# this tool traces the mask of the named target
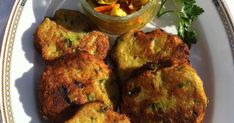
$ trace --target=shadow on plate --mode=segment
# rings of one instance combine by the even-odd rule
[[[20,97],[19,97],[22,104],[25,112],[31,119],[30,123],[45,123],[46,121],[42,119],[41,114],[40,116],[39,109],[37,95],[37,84],[39,80],[45,66],[45,64],[40,55],[35,49],[34,47],[33,40],[34,39],[33,35],[37,27],[43,20],[45,16],[49,16],[53,15],[55,11],[59,8],[64,8],[77,9],[79,5],[77,0],[32,0],[34,1],[29,1],[25,4],[31,4],[33,5],[29,5],[33,7],[33,11],[35,18],[35,22],[31,24],[31,25],[23,34],[21,39],[22,47],[25,57],[29,63],[33,64],[33,67],[22,75],[19,79],[16,80],[15,85],[19,93]],[[74,2],[78,4],[69,4],[69,2]]]
[[[39,1],[33,1],[33,10],[35,17],[35,23],[32,23],[30,27],[23,34],[21,39],[22,47],[22,48],[25,53],[25,57],[29,63],[33,64],[33,67],[28,71],[24,73],[22,77],[16,80],[15,85],[18,90],[20,96],[20,100],[22,103],[25,112],[31,119],[30,123],[36,123],[45,122],[40,116],[38,108],[38,102],[36,97],[37,93],[36,94],[37,86],[37,81],[38,81],[44,67],[44,63],[39,54],[35,51],[33,41],[33,33],[34,33],[37,26],[42,20],[44,15],[43,14],[44,4],[47,0],[43,0]]]
[[[37,83],[39,80],[45,66],[45,64],[41,57],[39,53],[35,50],[33,42],[34,38],[33,35],[37,27],[43,20],[45,16],[52,16],[57,9],[62,8],[76,9],[80,9],[79,1],[77,0],[68,0],[70,1],[62,0],[33,0],[32,3],[29,0],[27,4],[32,4],[33,11],[35,20],[35,22],[31,24],[30,28],[27,29],[23,34],[21,39],[22,47],[22,48],[25,53],[25,57],[29,63],[33,64],[33,67],[22,75],[23,76],[16,80],[15,85],[18,90],[20,96],[20,100],[22,103],[25,112],[31,119],[30,123],[41,123],[41,122],[45,123],[46,121],[42,119],[41,115],[40,115],[37,96]],[[73,2],[75,4],[70,4]]]

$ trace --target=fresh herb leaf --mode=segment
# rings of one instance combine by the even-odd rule
[[[178,88],[182,88],[186,85],[183,83],[179,83],[175,86]]]
[[[159,104],[157,103],[152,103],[151,107],[153,111],[157,111],[159,108]]]
[[[109,109],[105,106],[100,106],[99,110],[98,111],[98,112],[103,113],[104,113]]]
[[[88,101],[94,101],[95,99],[95,95],[92,93],[90,93],[86,95]]]
[[[196,5],[196,1],[194,0],[179,0],[175,1],[175,0],[169,2],[174,2],[175,5],[177,4],[175,2],[180,2],[178,3],[182,5],[176,7],[180,7],[174,10],[167,10],[167,7],[166,9],[165,5],[167,1],[168,0],[161,0],[161,4],[158,11],[157,16],[160,17],[165,14],[168,13],[174,13],[177,17],[178,15],[179,20],[178,29],[177,27],[178,34],[189,47],[191,47],[191,45],[196,43],[197,42],[196,37],[196,32],[193,30],[192,26],[192,22],[200,15],[205,11],[200,7]]]
[[[69,39],[65,39],[65,44],[69,47],[73,46],[72,45],[72,43],[73,41]]]
[[[99,80],[99,86],[102,92],[105,93],[106,92],[105,89],[105,84],[107,80],[106,79],[103,79]]]

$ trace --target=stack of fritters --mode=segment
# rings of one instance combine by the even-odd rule
[[[158,29],[148,33],[136,30],[131,31],[119,37],[113,50],[112,57],[115,62],[119,76],[122,81],[122,99],[121,112],[127,115],[133,123],[201,123],[204,115],[207,104],[207,98],[204,91],[202,82],[196,72],[192,67],[188,60],[189,50],[188,48],[178,36],[172,35]]]
[[[68,10],[58,10],[55,15],[55,20],[46,18],[37,29],[35,35],[35,43],[43,58],[48,64],[45,69],[39,82],[38,91],[40,111],[44,118],[48,119],[51,122],[63,122],[73,116],[72,120],[68,120],[69,123],[76,123],[80,118],[82,122],[88,122],[91,120],[87,117],[93,118],[91,114],[85,118],[83,115],[89,114],[85,110],[89,111],[96,110],[99,106],[103,107],[108,111],[103,115],[95,114],[96,121],[106,121],[106,123],[118,121],[129,121],[127,117],[111,111],[116,108],[119,95],[117,83],[113,74],[107,65],[103,61],[105,58],[109,49],[109,41],[107,36],[101,32],[97,31],[90,31],[94,29],[91,23],[82,13]],[[78,113],[74,116],[73,115],[78,109]],[[92,102],[99,102],[97,103],[90,103]]]
[[[207,103],[207,99],[203,87],[203,83],[191,65],[188,58],[189,54],[189,50],[186,44],[177,36],[169,34],[159,29],[146,33],[137,30],[133,30],[125,34],[118,37],[115,45],[112,51],[112,57],[117,69],[118,75],[121,81],[121,101],[120,111],[126,115],[114,112],[119,102],[119,88],[114,74],[104,62],[109,49],[109,40],[107,36],[101,32],[92,30],[97,30],[97,26],[87,19],[82,13],[71,10],[66,10],[62,9],[55,12],[54,19],[46,18],[38,28],[35,33],[35,44],[46,63],[50,63],[46,67],[39,82],[38,90],[40,110],[43,116],[51,122],[82,123],[129,123],[130,121],[134,123],[201,123],[203,119]]]

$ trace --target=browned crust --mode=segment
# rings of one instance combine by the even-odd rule
[[[81,122],[87,122],[88,120],[93,118],[93,122],[96,123],[130,123],[130,121],[128,117],[125,116],[127,115],[121,114],[119,113],[114,111],[104,104],[100,102],[94,101],[96,102],[90,102],[83,105],[77,111],[72,117],[72,118],[66,121],[65,123],[76,123],[78,119]]]
[[[172,66],[164,68],[161,68],[157,70],[149,70],[143,71],[140,75],[133,78],[124,84],[122,94],[123,99],[122,103],[121,108],[122,113],[126,113],[126,114],[131,120],[131,122],[146,123],[144,122],[151,123],[159,123],[163,122],[170,123],[202,123],[202,122],[207,104],[207,98],[203,89],[202,82],[196,73],[196,72],[188,63],[176,64]],[[170,109],[170,105],[165,102],[165,98],[160,98],[167,95],[167,99],[175,98],[175,106]],[[189,78],[187,76],[191,77],[191,85],[187,85],[183,87],[179,84]],[[162,80],[162,86],[157,87],[156,85],[161,83],[155,79],[156,75],[160,75]],[[153,111],[152,106],[153,103],[157,103],[156,104],[157,110]],[[139,95],[143,93],[145,94],[143,99],[139,100]],[[162,101],[165,107],[160,107],[158,102]],[[174,103],[171,99],[169,103]],[[166,89],[167,94],[164,93]],[[181,71],[177,72],[180,68]],[[169,110],[163,110],[167,108]]]
[[[85,103],[96,100],[102,102],[111,107],[114,105],[109,99],[108,91],[103,92],[100,88],[96,86],[100,80],[106,79],[105,85],[111,82],[111,78],[109,78],[110,71],[107,65],[101,60],[92,55],[82,52],[66,56],[62,59],[60,59],[52,65],[48,65],[45,69],[41,78],[39,82],[38,90],[40,106],[40,109],[43,116],[46,117],[52,121],[59,121],[64,119],[66,114],[75,110],[74,106],[76,107]],[[91,93],[95,97],[88,97]],[[103,86],[106,88],[110,88],[112,87],[107,87]],[[114,86],[116,85],[111,85]]]
[[[85,51],[96,56],[101,59],[105,59],[108,51],[109,49],[109,38],[104,33],[97,31],[93,31],[93,30],[97,29],[87,18],[86,16],[79,12],[71,10],[58,10],[55,15],[55,20],[51,20],[50,18],[45,18],[42,23],[38,26],[34,34],[34,43],[36,48],[42,56],[42,57],[45,61],[50,62],[55,60],[67,54],[69,54],[73,53],[77,51]],[[72,36],[74,41],[71,42],[75,42],[77,43],[71,45],[69,40],[67,38],[69,33],[71,33],[75,36]],[[74,38],[77,36],[80,37],[78,35],[82,35],[79,39]],[[72,25],[71,23],[72,20]]]
[[[112,59],[114,60],[116,67],[117,65],[118,72],[122,81],[125,81],[132,76],[132,72],[141,67],[148,62],[158,63],[160,62],[169,61],[176,62],[174,63],[181,62],[185,62],[189,63],[189,49],[187,46],[178,36],[169,34],[164,31],[160,29],[157,29],[150,32],[146,33],[142,31],[136,30],[132,30],[129,32],[125,34],[118,37],[115,45],[113,48],[112,53]],[[123,58],[119,57],[120,53],[119,49],[126,52],[130,50],[131,51],[133,47],[130,47],[131,45],[129,44],[129,48],[127,49],[121,49],[119,44],[121,43],[119,42],[126,42],[131,39],[129,38],[135,38],[134,43],[141,47],[137,49],[138,51],[133,54],[131,54],[135,56],[130,56],[142,59],[143,59],[147,62],[136,68],[131,66],[126,66],[126,62],[123,62]],[[162,39],[164,44],[161,48],[161,51],[155,53],[151,48],[152,44],[152,40],[158,38]],[[123,76],[120,74],[124,74]]]
[[[94,51],[95,56],[96,56],[101,59],[105,59],[107,55],[109,48],[109,37],[104,34],[104,33],[97,31],[93,31],[91,32],[86,36],[80,40],[80,45],[78,46],[80,50],[87,51],[95,50]],[[90,44],[86,41],[88,41],[92,40],[92,38],[96,37],[96,39],[95,43]]]
[[[139,43],[145,50],[144,52],[147,58],[151,59],[154,61],[156,61],[162,59],[180,59],[180,60],[184,59],[188,62],[189,50],[186,44],[184,44],[182,40],[176,35],[172,35],[168,33],[161,29],[157,29],[150,32],[146,33],[145,33],[142,31],[135,31],[134,35]],[[170,56],[163,56],[163,54],[161,53],[157,54],[154,54],[150,48],[151,42],[154,38],[156,38],[159,37],[165,38],[165,44],[162,50],[166,50],[165,51],[169,49],[172,50]]]

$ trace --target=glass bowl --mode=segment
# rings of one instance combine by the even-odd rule
[[[121,34],[125,33],[134,28],[136,29],[144,26],[155,16],[157,5],[157,0],[151,0],[139,10],[133,13],[126,16],[120,17],[112,16],[103,14],[95,11],[86,0],[80,0],[81,4],[82,7],[85,13],[93,22],[97,24],[102,31],[105,32],[112,34]]]

